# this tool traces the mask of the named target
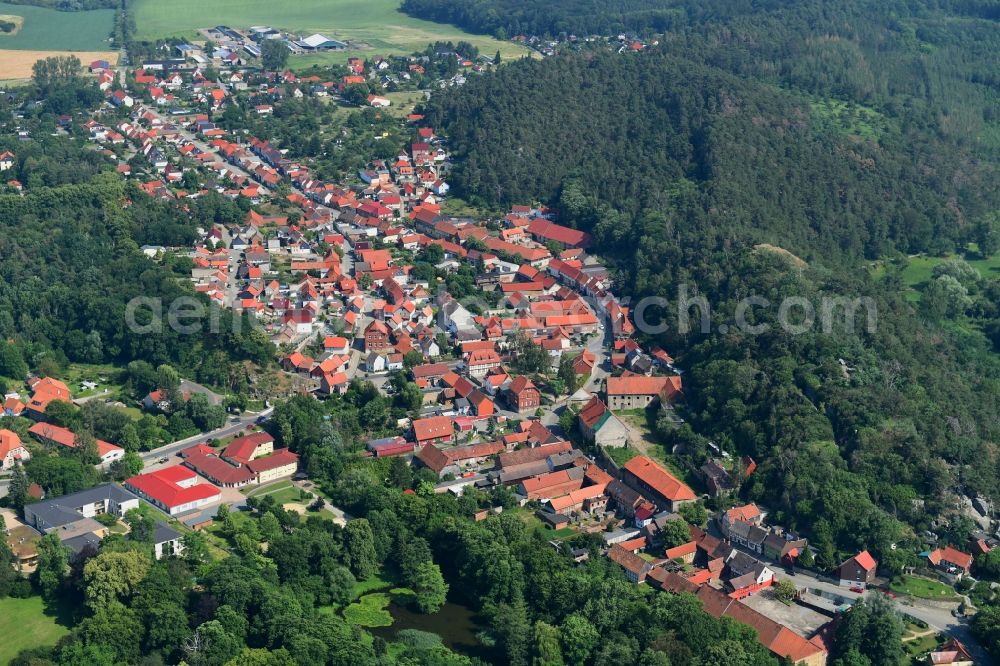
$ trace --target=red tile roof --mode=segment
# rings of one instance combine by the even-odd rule
[[[583,247],[590,244],[590,237],[587,233],[551,222],[542,218],[534,218],[527,228],[528,232],[545,240],[552,240],[570,246]]]
[[[285,448],[275,450],[271,455],[250,461],[246,465],[254,474],[258,474],[262,472],[293,464],[298,464],[299,456]]]
[[[223,452],[223,456],[244,463],[248,462],[253,455],[256,449],[263,444],[274,441],[271,434],[260,432],[233,439]]]
[[[181,487],[180,483],[187,482],[199,478],[193,472],[178,465],[131,477],[124,482],[126,486],[158,501],[169,508],[196,501],[221,496],[220,490],[211,484],[205,483],[196,483],[188,487]]]
[[[853,558],[861,567],[867,571],[874,569],[876,566],[876,562],[866,549]]]
[[[632,376],[623,376],[619,377],[609,377],[607,381],[607,395],[649,395],[654,394],[659,395],[663,394],[669,399],[681,392],[682,381],[680,376],[660,377]]]
[[[5,429],[0,429],[0,463],[13,451],[23,448],[23,444],[19,436],[13,431]]]
[[[437,416],[417,420],[413,422],[413,427],[416,439],[419,442],[435,439],[450,437],[453,433],[453,426],[451,418],[447,416]]]
[[[197,454],[188,457],[184,462],[202,475],[221,484],[241,484],[246,483],[253,479],[254,475],[247,466],[235,466],[214,455]]]
[[[593,428],[607,410],[606,405],[597,396],[593,396],[591,399],[581,410],[578,415],[582,423],[588,428]]]
[[[973,562],[973,556],[958,550],[950,546],[937,549],[929,553],[928,558],[931,563],[938,566],[942,561],[958,566],[966,570],[970,568]]]
[[[693,490],[660,465],[647,457],[639,455],[633,458],[624,465],[624,469],[629,471],[644,483],[672,502],[694,500],[696,496]]]
[[[501,468],[510,467],[516,465],[543,460],[549,456],[554,455],[572,450],[572,444],[567,441],[563,441],[533,448],[527,448],[499,455],[499,463]]]
[[[70,448],[74,448],[77,446],[76,439],[76,435],[69,429],[47,423],[39,422],[29,428],[29,432],[39,438],[50,442],[56,444]],[[122,448],[115,445],[99,439],[96,440],[98,451],[98,455],[103,458],[104,456],[113,451],[120,451]]]

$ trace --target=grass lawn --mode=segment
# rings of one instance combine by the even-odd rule
[[[290,481],[286,480],[267,486],[260,488],[256,488],[245,494],[251,497],[255,497],[272,496],[279,505],[281,505],[292,502],[297,502],[301,500],[301,493],[300,489],[294,486]]]
[[[896,578],[890,583],[890,589],[895,592],[925,599],[931,599],[949,601],[960,601],[960,597],[955,592],[953,588],[938,581],[920,577],[903,575]]]
[[[61,378],[68,386],[74,398],[81,398],[104,393],[110,391],[107,395],[108,398],[117,397],[123,385],[115,381],[122,370],[110,364],[97,365],[73,363],[68,368]],[[97,387],[93,389],[83,390],[80,385],[80,381],[88,381],[96,383]]]
[[[352,597],[357,599],[366,594],[376,591],[385,590],[393,587],[396,583],[386,572],[382,572],[363,581],[357,581],[352,588]]]
[[[914,665],[927,663],[923,657],[928,652],[934,649],[943,642],[941,635],[932,633],[919,638],[903,642],[903,646],[906,653],[906,658],[904,658],[904,663],[909,663]]]
[[[0,14],[17,16],[23,19],[22,28],[13,34],[0,34],[0,49],[8,49],[42,51],[46,50],[63,51],[91,51],[110,50],[109,36],[113,25],[114,10],[94,10],[75,12],[64,12],[35,6],[0,3]]]
[[[0,664],[7,664],[23,649],[52,645],[69,631],[67,613],[50,614],[45,608],[41,597],[34,596],[26,599],[5,598],[0,600],[0,635],[4,636],[4,640],[0,642]]]
[[[640,454],[636,449],[629,447],[605,447],[604,450],[608,455],[617,465],[622,466],[634,457]]]
[[[249,497],[269,494],[294,487],[291,481],[286,479],[269,485],[244,488],[240,490],[241,493]]]
[[[473,35],[453,26],[415,19],[398,11],[399,0],[297,0],[293,2],[276,2],[269,0],[177,0],[167,3],[157,0],[136,0],[133,4],[137,28],[137,38],[141,40],[172,36],[190,38],[199,29],[222,24],[241,29],[254,25],[267,24],[275,28],[310,33],[317,32],[341,41],[367,44],[370,48],[362,50],[353,49],[291,58],[289,65],[296,68],[313,64],[343,63],[350,56],[405,54],[424,49],[431,42],[465,40],[477,46],[482,53],[492,56],[499,49],[504,60],[530,55],[530,51],[522,46],[480,35]],[[5,13],[17,13],[1,9]]]
[[[919,289],[923,287],[931,280],[934,267],[950,258],[954,258],[956,254],[943,257],[921,255],[908,258],[907,263],[901,274],[903,282],[913,290],[906,295],[909,300],[918,301],[920,297]],[[1000,276],[1000,253],[986,259],[980,258],[974,245],[970,245],[968,256],[962,257],[986,279],[990,279]],[[877,262],[872,271],[873,277],[879,278],[885,275],[887,265],[883,262]]]
[[[622,410],[615,413],[619,418],[629,429],[634,436],[639,436],[642,440],[636,443],[633,438],[637,451],[660,463],[665,467],[675,476],[689,485],[696,488],[700,486],[700,481],[687,469],[677,464],[674,458],[662,444],[658,435],[654,432],[652,419],[656,418],[659,410],[645,409],[635,409],[631,410]],[[621,465],[633,456],[629,455]],[[604,449],[610,452],[611,448]]]
[[[390,626],[394,623],[392,616],[387,609],[391,601],[390,593],[384,592],[378,592],[365,595],[355,602],[347,606],[343,612],[344,619],[351,624],[364,627],[381,627]]]
[[[392,115],[396,117],[403,118],[412,112],[417,103],[422,102],[425,96],[423,91],[401,91],[395,92],[384,93],[384,96],[390,99],[393,104],[386,110]]]

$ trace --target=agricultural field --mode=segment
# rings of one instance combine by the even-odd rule
[[[118,52],[104,51],[24,50],[18,49],[12,50],[0,49],[0,81],[22,81],[31,77],[33,64],[38,60],[53,56],[63,56],[74,55],[85,65],[93,60],[102,59],[107,60],[111,63],[117,63]],[[0,45],[4,44],[3,37],[0,37]]]
[[[221,24],[236,28],[243,28],[264,23],[275,28],[309,33],[318,32],[332,38],[370,47],[294,57],[290,61],[290,66],[297,68],[320,64],[342,63],[352,55],[405,54],[425,48],[427,44],[437,41],[467,41],[476,45],[485,54],[492,55],[499,49],[503,58],[511,59],[528,55],[530,50],[515,44],[465,32],[456,27],[412,18],[398,11],[399,0],[299,0],[293,3],[268,0],[176,0],[168,4],[155,0],[134,0],[138,39],[152,39],[172,36],[197,38],[197,30]]]
[[[64,12],[27,5],[16,5],[0,2],[0,14],[9,17],[18,17],[23,21],[20,29],[11,34],[0,33],[0,50],[23,50],[33,52],[56,51],[101,51],[110,49],[109,37],[113,26],[114,10],[95,10],[76,12]],[[8,56],[0,53],[0,68],[6,68]],[[7,78],[4,73],[0,70],[0,78]]]

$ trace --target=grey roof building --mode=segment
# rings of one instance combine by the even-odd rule
[[[110,513],[120,517],[129,510],[139,507],[140,501],[137,496],[116,484],[106,484],[92,488],[24,506],[25,522],[41,532],[46,532],[78,521],[84,518],[90,518],[103,513]]]

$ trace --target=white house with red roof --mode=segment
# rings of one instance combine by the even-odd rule
[[[38,422],[28,429],[31,434],[44,443],[53,444],[70,448],[77,448],[78,444],[76,434],[66,428],[43,422]],[[123,457],[125,452],[122,448],[97,438],[96,442],[100,461],[99,466],[104,467]]]
[[[23,444],[19,436],[15,432],[5,429],[0,429],[0,470],[10,470],[15,464],[25,462],[30,459],[30,453]]]
[[[221,500],[222,496],[220,489],[202,480],[191,470],[180,465],[177,465],[128,478],[124,484],[126,488],[172,516],[202,508]]]

